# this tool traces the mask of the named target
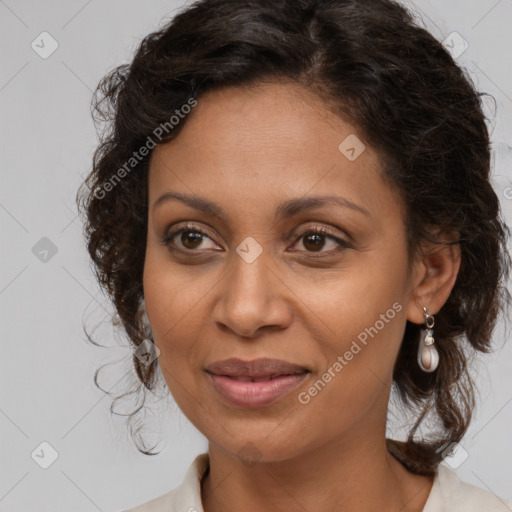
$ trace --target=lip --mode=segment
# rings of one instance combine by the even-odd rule
[[[300,365],[277,359],[261,358],[247,361],[235,358],[231,358],[212,363],[206,367],[206,371],[212,374],[232,377],[237,378],[271,378],[286,375],[295,375],[310,370]]]
[[[264,358],[247,361],[232,358],[212,363],[205,369],[211,380],[214,388],[222,397],[232,404],[240,407],[253,408],[264,406],[275,402],[295,389],[306,379],[310,372],[307,368],[296,364],[281,360]]]

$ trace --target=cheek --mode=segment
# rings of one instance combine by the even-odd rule
[[[387,341],[395,345],[400,342],[405,322],[406,281],[405,262],[400,261],[400,253],[392,257],[380,251],[374,251],[358,255],[358,264],[339,271],[326,273],[304,273],[300,280],[300,287],[296,287],[298,297],[297,306],[309,314],[315,325],[319,326],[318,335],[337,353],[350,346],[352,340],[378,339],[383,341],[376,344],[376,350],[386,349]],[[287,279],[294,279],[291,275]]]
[[[200,274],[197,266],[177,265],[171,261],[165,250],[150,248],[147,249],[144,268],[143,285],[147,313],[154,333],[162,344],[176,339],[175,332],[179,330],[189,329],[196,325],[191,319],[195,310],[199,309],[202,301],[211,289],[214,282],[212,273],[205,270]]]
[[[315,280],[314,284],[305,278],[300,296],[315,315],[310,315],[311,324],[319,327],[312,333],[317,350],[321,351],[323,363],[314,380],[300,398],[300,402],[310,409],[309,416],[321,415],[333,431],[346,421],[347,425],[365,413],[380,396],[378,404],[387,403],[385,398],[391,384],[393,369],[403,336],[406,322],[405,297],[404,293],[406,280],[405,265],[398,261],[400,254],[395,254],[394,258],[377,251],[363,255],[365,260],[357,269]],[[325,410],[331,410],[331,414],[325,415]]]
[[[394,293],[386,285],[377,291],[375,285],[368,287],[355,285],[345,281],[343,285],[333,287],[331,300],[325,301],[322,318],[330,326],[322,335],[318,332],[315,341],[323,356],[324,364],[297,398],[308,419],[318,418],[323,427],[313,435],[312,444],[321,443],[323,436],[332,437],[358,423],[361,418],[366,417],[365,424],[379,425],[385,416],[394,365],[405,328],[405,310],[398,292]]]
[[[210,315],[211,294],[215,292],[215,286],[222,286],[223,274],[215,269],[200,268],[200,266],[177,265],[171,261],[164,251],[154,250],[150,248],[146,255],[143,280],[146,309],[156,345],[160,351],[159,365],[170,391],[180,408],[189,419],[194,420],[196,414],[202,412],[196,410],[201,398],[201,370],[209,348],[203,344],[211,338],[212,328],[207,332]]]
[[[178,278],[176,273],[170,275],[166,272],[155,273],[154,280],[152,267],[148,264],[144,287],[146,308],[155,343],[159,350],[158,364],[172,396],[181,410],[194,424],[204,421],[198,415],[202,412],[196,407],[201,395],[199,384],[197,380],[197,369],[200,364],[200,352],[197,340],[200,339],[201,322],[203,317],[198,306],[201,297],[198,297],[198,287],[197,282],[191,290],[183,280]],[[183,283],[185,292],[175,292]]]
[[[155,342],[160,351],[159,362],[166,381],[170,373],[174,372],[174,366],[186,355],[183,350],[185,346],[184,330],[189,331],[191,326],[198,325],[193,322],[194,307],[200,299],[201,289],[200,281],[195,281],[193,286],[183,273],[175,270],[172,266],[155,252],[148,250],[146,254],[143,283],[146,310]]]

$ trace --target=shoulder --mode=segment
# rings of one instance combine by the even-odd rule
[[[186,473],[182,482],[178,487],[163,495],[150,501],[123,512],[203,512],[201,497],[201,480],[209,465],[209,458],[207,452],[197,456],[194,460]]]
[[[512,507],[510,503],[489,491],[480,488],[460,480],[456,472],[445,465],[441,463],[438,467],[433,487],[428,501],[424,509],[424,512],[503,512],[508,512],[512,511]]]

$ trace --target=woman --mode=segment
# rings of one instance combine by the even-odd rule
[[[474,351],[488,352],[495,321],[510,297],[504,287],[510,263],[506,247],[508,231],[501,218],[498,199],[490,184],[489,139],[478,93],[439,42],[416,24],[405,8],[389,0],[257,0],[199,0],[178,15],[164,28],[144,38],[131,64],[118,67],[100,82],[96,111],[111,123],[95,155],[93,169],[79,199],[86,216],[86,236],[99,281],[108,291],[134,348],[134,365],[141,383],[150,391],[161,374],[180,409],[210,442],[208,452],[197,457],[180,487],[132,511],[320,510],[327,511],[499,511],[511,509],[500,497],[459,481],[454,471],[440,461],[450,455],[468,428],[474,403],[467,358]],[[405,443],[386,438],[387,412],[392,387],[416,419]]]

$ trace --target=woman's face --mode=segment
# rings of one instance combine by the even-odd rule
[[[249,88],[228,88],[201,96],[177,139],[155,149],[150,163],[148,233],[144,277],[144,290],[146,309],[156,344],[160,350],[159,363],[171,393],[189,420],[218,448],[243,459],[286,460],[328,444],[384,434],[386,412],[393,367],[410,311],[418,309],[412,293],[416,272],[408,276],[403,204],[381,177],[378,157],[355,128],[328,111],[320,99],[297,85],[278,83]],[[212,364],[234,357],[246,363],[261,358],[275,359],[298,366],[253,367],[247,364],[213,368]],[[169,194],[181,194],[208,208],[198,209],[190,201],[173,198]],[[186,226],[187,230],[167,239],[167,246],[160,240]],[[252,383],[250,375],[261,377]]]

